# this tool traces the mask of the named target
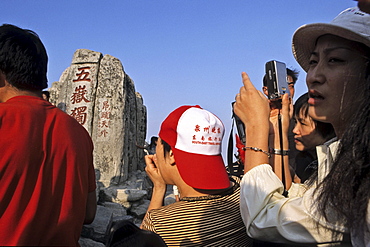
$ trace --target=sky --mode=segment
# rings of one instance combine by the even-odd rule
[[[212,112],[222,120],[225,126],[225,134],[223,148],[224,157],[232,122],[232,111],[231,104],[242,85],[241,72],[247,72],[255,86],[260,89],[266,61],[274,60],[284,62],[288,68],[296,69],[300,72],[296,87],[295,100],[306,91],[305,74],[293,57],[291,47],[292,34],[301,25],[318,22],[329,22],[345,8],[356,6],[357,2],[349,0],[268,0],[263,1],[237,0],[102,0],[62,0],[6,0],[1,3],[0,25],[6,23],[33,30],[39,35],[47,50],[49,58],[48,72],[49,88],[54,81],[58,81],[63,71],[70,66],[74,52],[78,49],[87,49],[114,56],[122,62],[125,71],[134,82],[136,90],[142,95],[148,113],[147,140],[153,135],[157,135],[161,123],[171,111],[182,105],[198,105]]]

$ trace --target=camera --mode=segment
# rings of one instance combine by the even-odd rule
[[[286,67],[285,63],[274,60],[270,61],[265,64],[265,72],[266,84],[268,93],[268,97],[271,101],[275,101],[281,99],[281,98],[285,93],[289,94],[287,78]]]
[[[286,67],[285,63],[274,60],[272,60],[265,63],[265,72],[266,84],[268,91],[268,97],[271,101],[275,101],[280,100],[282,96],[286,93],[290,94],[288,87]],[[237,115],[233,111],[233,119],[234,117],[239,138],[240,138],[241,142],[245,145],[246,137],[245,132],[245,128],[243,123]],[[233,101],[232,105],[235,103]]]
[[[246,139],[245,126],[244,124],[238,116],[232,110],[233,116],[234,120],[235,118],[235,123],[237,130],[238,135],[241,142],[242,142],[244,146],[246,142]],[[233,106],[235,102],[233,102],[232,104],[232,108],[233,110]]]

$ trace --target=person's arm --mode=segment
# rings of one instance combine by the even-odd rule
[[[146,155],[145,158],[146,166],[145,170],[148,175],[153,183],[153,192],[151,200],[146,214],[144,218],[146,217],[149,211],[153,209],[157,209],[164,205],[163,204],[163,203],[166,191],[166,184],[162,177],[158,168],[156,167],[155,162],[155,155]],[[142,229],[142,224],[141,227]]]
[[[282,195],[284,191],[283,184],[273,171],[269,163],[269,159],[265,152],[251,150],[246,152],[245,169],[245,173],[242,179],[241,186],[240,203],[241,215],[249,236],[259,240],[282,243],[306,243],[308,244],[336,242],[342,238],[341,232],[333,240],[333,229],[338,226],[334,226],[322,219],[316,219],[316,209],[314,188],[310,188],[301,196],[287,198]],[[242,73],[244,86],[240,89],[240,93],[236,98],[236,102],[234,105],[234,110],[244,123],[246,127],[246,136],[247,142],[246,146],[254,146],[268,152],[269,119],[269,107],[268,102],[264,95],[256,90],[245,73]],[[346,230],[339,228],[339,232]]]
[[[284,94],[282,101],[282,105],[281,109],[275,109],[275,114],[270,114],[270,123],[269,144],[269,148],[278,151],[271,152],[270,166],[271,165],[275,173],[282,182],[283,180],[282,169],[282,165],[284,162],[284,182],[286,190],[288,190],[292,183],[292,177],[290,172],[289,159],[289,155],[283,153],[285,152],[281,150],[289,150],[289,146],[288,133],[290,121],[290,114],[289,109],[291,104],[289,98],[287,94]],[[281,137],[283,142],[281,144]],[[281,127],[281,133],[279,132]],[[280,135],[282,133],[282,138]],[[281,154],[275,154],[280,153]]]
[[[94,191],[88,193],[87,201],[86,206],[86,212],[84,222],[84,224],[91,224],[93,221],[95,217],[97,208],[96,195],[95,189]]]
[[[242,120],[245,125],[246,139],[245,159],[244,168],[244,173],[246,173],[253,168],[262,164],[269,164],[269,156],[264,152],[268,152],[269,119],[269,111],[270,113],[269,104],[267,98],[253,86],[247,74],[244,71],[242,74],[243,84],[238,95],[236,97],[236,101],[234,107],[235,114]],[[263,151],[254,151],[257,149]]]

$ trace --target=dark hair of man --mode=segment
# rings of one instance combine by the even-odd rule
[[[166,157],[171,150],[171,146],[163,140],[161,138],[161,143],[163,144],[164,148],[164,156]]]
[[[328,175],[322,183],[322,192],[316,191],[319,195],[318,202],[320,212],[328,219],[327,212],[337,212],[337,216],[338,222],[346,225],[351,229],[357,232],[362,232],[366,223],[366,219],[367,209],[370,198],[370,117],[370,59],[367,60],[366,81],[360,85],[358,83],[354,86],[358,87],[358,96],[361,100],[360,104],[355,106],[356,111],[351,119],[347,129],[341,139],[339,151],[336,159]],[[367,53],[369,58],[370,48],[367,46]]]
[[[299,119],[301,113],[305,118],[309,117],[308,113],[309,109],[308,98],[308,93],[305,93],[298,98],[294,105],[294,115],[295,119]],[[335,132],[333,127],[330,123],[326,123],[318,121],[312,119],[313,123],[314,121],[316,131],[325,139],[328,140],[335,137]]]
[[[7,81],[13,86],[21,90],[31,90],[29,91],[41,90],[47,87],[47,76],[46,78],[48,57],[44,46],[36,33],[30,30],[22,29],[13,25],[5,24],[0,27],[0,69],[4,74]]]
[[[292,83],[295,84],[298,79],[299,71],[295,70],[296,69],[291,69],[287,68],[286,71],[287,69],[287,76],[291,76],[293,81]]]
[[[297,70],[293,69],[286,68],[287,74],[287,76],[291,76],[293,80],[293,84],[295,84],[298,79],[298,76],[299,72]],[[267,87],[265,86],[267,86],[267,82],[266,75],[264,75],[263,80],[263,86]]]

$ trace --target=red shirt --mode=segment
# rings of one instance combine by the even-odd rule
[[[91,139],[87,131],[73,118],[43,99],[30,96],[18,96],[10,99],[6,102],[0,104],[0,245],[52,245],[77,246],[85,215],[87,195],[96,188],[92,154],[93,146]]]

